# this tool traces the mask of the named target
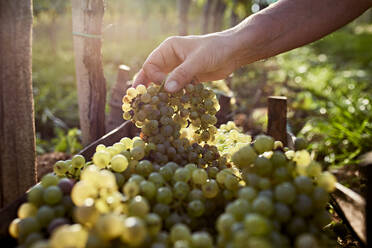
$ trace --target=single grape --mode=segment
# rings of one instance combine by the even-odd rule
[[[61,190],[58,186],[50,186],[44,190],[43,194],[43,198],[44,202],[50,205],[53,205],[58,203],[62,200],[63,194]]]
[[[122,172],[127,169],[128,165],[128,161],[126,157],[120,154],[118,154],[113,157],[112,158],[110,163],[111,165],[112,170],[115,172]]]

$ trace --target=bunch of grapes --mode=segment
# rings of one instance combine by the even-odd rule
[[[327,210],[328,194],[334,189],[335,179],[329,172],[322,172],[321,166],[311,159],[310,153],[301,149],[304,144],[295,144],[296,150],[291,150],[266,135],[257,136],[253,143],[251,136],[243,134],[231,121],[216,129],[214,116],[219,107],[212,92],[201,85],[189,85],[177,94],[171,95],[165,92],[161,86],[151,85],[147,89],[143,86],[129,89],[123,100],[124,118],[132,120],[141,130],[141,135],[132,139],[125,137],[111,146],[98,145],[91,161],[85,161],[84,157],[77,155],[67,161],[58,161],[54,166],[54,173],[44,176],[41,182],[28,191],[28,201],[20,206],[17,217],[9,227],[10,234],[19,241],[20,247],[41,248],[55,248],[142,247],[157,248],[262,247],[318,247],[327,246],[328,239],[322,232],[322,228],[330,222]]]

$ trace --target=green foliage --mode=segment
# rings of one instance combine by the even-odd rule
[[[278,94],[284,94],[289,97],[292,110],[290,122],[294,131],[299,135],[311,140],[312,148],[318,153],[318,159],[323,161],[327,165],[341,165],[357,163],[360,155],[372,150],[372,114],[371,110],[372,92],[370,85],[372,78],[371,61],[372,55],[367,52],[372,41],[372,32],[356,33],[350,31],[350,26],[314,44],[279,56],[277,60],[280,70],[270,73],[269,77]]]
[[[67,130],[60,128],[55,128],[55,132],[57,133],[57,136],[49,141],[41,139],[37,136],[37,149],[36,149],[38,154],[43,154],[43,153],[55,151],[56,152],[63,152],[69,154],[75,154],[81,150],[82,146],[80,141],[81,139],[81,132],[78,128],[74,128]]]

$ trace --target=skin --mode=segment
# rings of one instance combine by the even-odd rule
[[[181,36],[170,37],[163,42],[149,55],[134,81],[133,86],[135,87],[140,84],[147,85],[151,82],[160,83],[166,79],[165,88],[170,93],[178,91],[187,84],[193,82],[203,82],[224,79],[235,70],[242,66],[259,60],[268,58],[315,41],[345,25],[359,16],[368,9],[372,7],[372,0],[281,0],[269,7],[249,17],[233,28],[220,32],[205,35]]]

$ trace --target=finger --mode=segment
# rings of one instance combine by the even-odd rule
[[[132,84],[132,87],[136,87],[141,84],[145,85],[146,87],[150,82],[150,81],[146,76],[142,68],[135,77],[135,78]]]
[[[179,45],[181,41],[180,38],[175,37],[171,37],[165,41],[157,48],[152,52],[146,60],[143,66],[144,71],[148,79],[156,83],[161,83],[166,77],[166,75],[180,64],[181,64],[182,60],[177,52]]]
[[[171,72],[165,84],[165,88],[168,92],[173,93],[178,91],[183,88],[186,84],[190,83],[198,72],[199,65],[198,67],[198,65],[194,59],[189,58]]]

